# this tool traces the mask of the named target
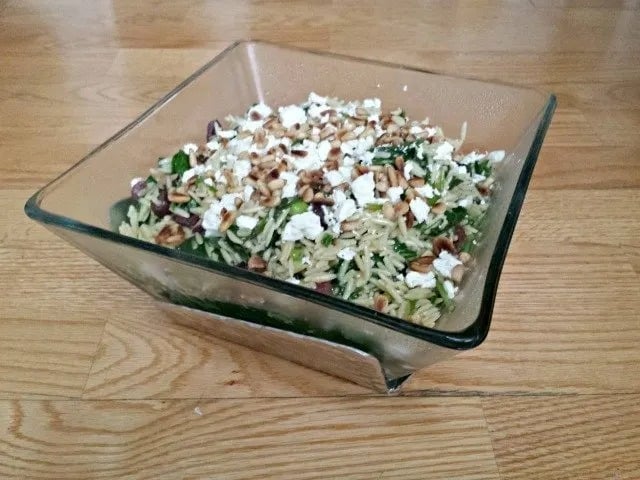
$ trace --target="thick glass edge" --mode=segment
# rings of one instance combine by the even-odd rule
[[[399,332],[443,347],[455,349],[470,349],[482,343],[488,334],[498,282],[506,254],[524,199],[529,182],[543,141],[557,103],[555,95],[550,93],[532,144],[522,169],[489,265],[479,314],[470,326],[459,332],[445,332],[407,322],[334,297],[330,297],[297,285],[263,276],[259,274],[180,251],[170,249],[138,240],[107,230],[82,223],[41,209],[39,203],[42,194],[68,173],[135,127],[176,95],[189,84],[233,50],[243,45],[259,43],[326,56],[342,58],[369,64],[382,65],[424,73],[440,75],[436,72],[390,63],[281,45],[268,42],[246,40],[233,43],[187,78],[133,121],[87,154],[79,161],[36,192],[27,200],[24,209],[27,216],[46,225],[52,225],[151,252],[205,270],[211,270],[229,277],[235,278],[325,306]],[[489,82],[473,79],[468,80],[491,84],[496,83],[526,90],[536,90],[498,82]]]

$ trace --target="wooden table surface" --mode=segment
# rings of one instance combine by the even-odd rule
[[[170,478],[255,479],[275,478],[422,479],[640,479],[640,2],[631,0],[428,1],[368,2],[351,0],[309,3],[281,1],[71,1],[0,0],[0,243],[0,478]],[[175,325],[150,302],[147,296],[26,218],[22,209],[27,196],[129,121],[232,41],[254,38],[407,64],[452,74],[535,86],[555,92],[560,103],[544,145],[502,274],[491,332],[483,345],[414,375],[401,397],[387,398],[341,380]]]

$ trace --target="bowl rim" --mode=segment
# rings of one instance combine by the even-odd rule
[[[495,81],[489,81],[449,75],[410,66],[340,54],[284,45],[258,40],[241,40],[232,43],[175,87],[127,125],[86,154],[76,163],[38,190],[27,200],[24,209],[27,216],[45,225],[51,225],[153,253],[203,270],[210,271],[306,300],[443,347],[460,350],[473,348],[482,343],[488,334],[499,280],[507,252],[543,140],[549,127],[557,102],[556,95],[531,88]],[[84,223],[65,216],[47,211],[40,207],[41,200],[48,190],[68,174],[102,150],[136,127],[175,96],[188,85],[234,50],[243,45],[261,44],[294,51],[357,62],[494,85],[502,85],[541,93],[547,96],[547,101],[538,114],[540,118],[532,144],[526,157],[512,196],[488,266],[478,314],[471,324],[463,330],[449,332],[419,325],[356,304],[343,299],[322,294],[314,290],[192,254],[135,239],[116,232]]]

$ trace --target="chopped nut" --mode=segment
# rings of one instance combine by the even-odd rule
[[[406,214],[406,227],[410,229],[411,228],[412,228],[415,222],[415,218],[414,214],[410,211]]]
[[[486,183],[482,182],[479,183],[475,185],[479,193],[484,196],[489,196],[491,192],[490,186],[486,185]]]
[[[155,240],[157,244],[167,246],[172,246],[174,247],[180,245],[185,239],[185,233],[183,229],[179,225],[173,224],[171,225],[167,225],[161,229],[159,233],[156,235]]]
[[[399,127],[398,125],[394,123],[389,123],[391,124],[387,125],[387,129],[386,130],[388,134],[392,134],[397,132],[399,131]]]
[[[400,156],[397,156],[394,161],[394,163],[398,171],[402,172],[404,171],[405,163],[404,157]]]
[[[263,196],[267,198],[271,197],[271,191],[264,182],[260,181],[256,183],[256,186],[258,190]]]
[[[425,185],[425,181],[424,178],[418,177],[412,177],[408,182],[408,184],[412,187],[421,187]]]
[[[385,133],[376,139],[375,144],[377,146],[383,145],[387,143],[389,143],[389,139],[392,137],[389,134]]]
[[[431,270],[433,261],[434,261],[435,257],[431,256],[423,256],[414,260],[409,263],[409,268],[412,270],[423,273],[427,273]]]
[[[225,232],[233,223],[237,215],[237,211],[229,211],[225,209],[222,214],[219,229],[220,232]]]
[[[445,202],[441,201],[439,201],[432,207],[431,208],[431,212],[432,212],[436,215],[440,215],[446,211],[446,206]]]
[[[376,293],[373,300],[373,305],[374,309],[380,312],[384,311],[388,305],[388,299],[385,295]]]
[[[398,203],[394,206],[394,209],[397,215],[402,216],[400,215],[405,215],[410,209],[409,204],[403,201]]]
[[[263,206],[272,207],[278,206],[281,202],[281,197],[279,193],[280,192],[273,192],[275,193],[271,196],[267,198],[263,199],[261,199],[261,203]]]
[[[285,186],[285,182],[282,178],[277,178],[272,180],[267,183],[267,187],[273,192],[274,191],[280,190]]]
[[[450,238],[444,237],[436,237],[432,242],[432,250],[434,255],[438,256],[443,250],[453,254],[457,252],[453,243]]]
[[[312,203],[316,203],[322,205],[326,205],[331,206],[335,203],[333,199],[325,196],[322,192],[318,192],[313,196]]]
[[[366,166],[361,164],[357,164],[354,168],[356,169],[359,174],[359,175],[363,175],[367,173],[369,173],[370,169]]]
[[[459,260],[463,262],[464,264],[468,264],[471,259],[471,255],[467,252],[461,252],[459,255]]]
[[[267,266],[267,264],[262,257],[261,257],[257,255],[252,255],[249,259],[247,265],[248,269],[251,270],[259,272],[266,270]]]
[[[414,189],[412,188],[407,188],[405,191],[405,199],[410,202],[412,200],[416,198],[416,194]]]
[[[383,205],[382,210],[383,216],[389,220],[394,220],[396,217],[396,213],[393,206],[390,202],[387,202]]]
[[[309,203],[311,202],[314,196],[314,192],[310,186],[311,185],[305,184],[298,191],[298,195],[304,202]]]
[[[346,232],[353,231],[357,228],[359,222],[355,221],[344,221],[341,223],[341,227],[342,231]]]
[[[260,165],[262,165],[266,163],[271,162],[275,160],[275,155],[271,154],[267,154],[269,155],[266,155],[260,159]]]
[[[168,193],[168,199],[170,202],[177,203],[184,203],[189,202],[191,198],[190,196],[186,194],[174,191]]]
[[[463,265],[456,265],[451,271],[451,278],[454,282],[458,284],[462,281],[465,271],[465,269]]]
[[[376,190],[382,193],[386,192],[388,190],[389,186],[387,182],[380,181],[378,182],[377,182],[375,186]]]
[[[387,175],[389,179],[389,182],[392,187],[397,187],[398,185],[398,181],[397,172],[394,167],[390,166],[392,165],[387,165],[386,168]]]

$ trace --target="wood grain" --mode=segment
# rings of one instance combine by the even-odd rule
[[[203,400],[164,401],[0,401],[0,426],[6,433],[0,441],[0,473],[4,478],[63,479],[107,478],[166,479],[201,478],[226,479],[316,479],[331,478],[368,479],[413,479],[446,478],[486,480],[499,478],[479,399],[407,399],[397,398],[382,403],[375,399]]]
[[[510,0],[348,1],[325,2],[225,0],[218,2],[157,0],[151,4],[113,0],[51,2],[0,0],[0,292],[0,478],[504,478],[572,478],[634,479],[639,477],[640,297],[640,2],[632,0]],[[356,385],[214,338],[210,332],[178,325],[158,310],[146,296],[23,216],[23,203],[34,190],[69,167],[234,40],[254,38],[409,65],[455,75],[527,85],[557,94],[559,105],[542,150],[503,271],[488,339],[479,347],[417,373],[407,386],[404,399],[377,396]]]
[[[536,478],[573,479],[579,478],[600,479],[634,479],[640,477],[640,463],[637,456],[640,451],[640,414],[638,407],[639,395],[595,395],[591,396],[540,397],[522,398],[483,398],[482,403],[491,434],[501,478],[510,480]]]

